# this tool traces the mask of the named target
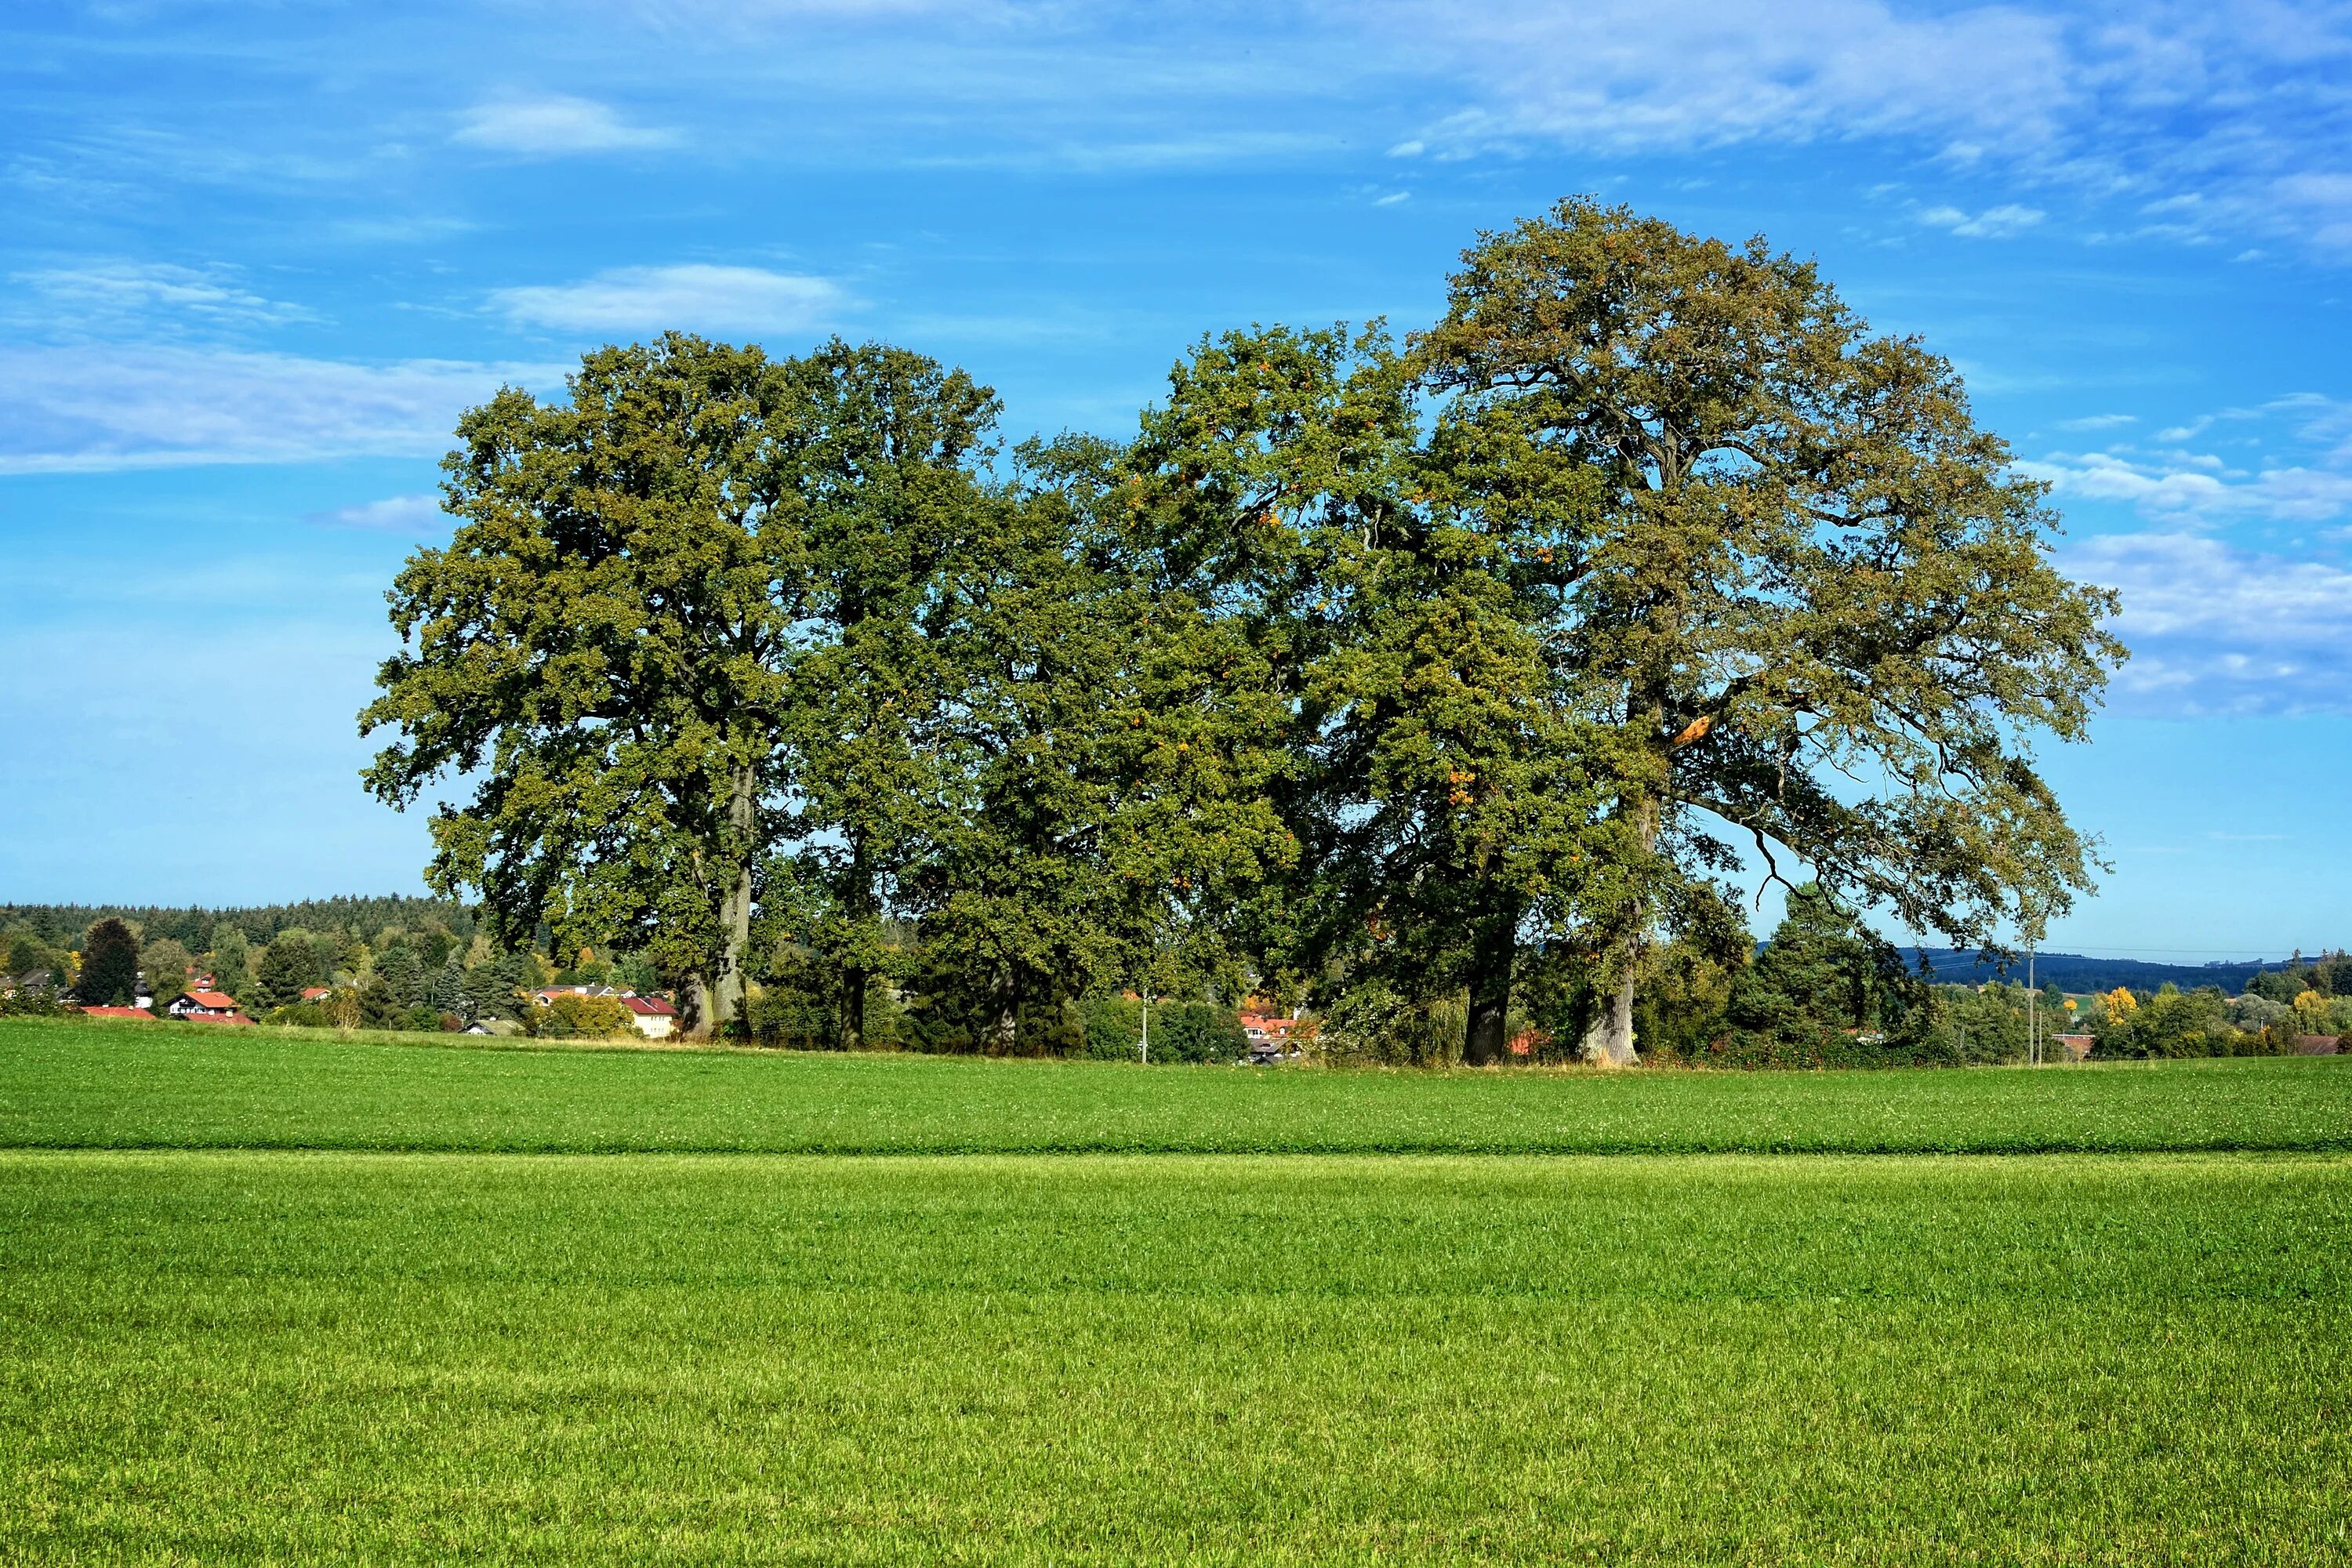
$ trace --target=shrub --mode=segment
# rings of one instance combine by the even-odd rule
[[[545,1038],[601,1038],[636,1035],[634,1015],[617,997],[563,994],[545,1005],[524,1008],[520,1021],[526,1035]]]
[[[1154,1005],[1150,1014],[1150,1060],[1154,1063],[1230,1062],[1247,1055],[1248,1040],[1234,1009],[1202,1003]],[[1141,1042],[1142,1018],[1140,1003],[1121,998],[1098,998],[1085,1004],[1081,1010],[1086,1056],[1097,1059],[1138,1060]]]

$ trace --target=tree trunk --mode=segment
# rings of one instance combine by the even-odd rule
[[[731,776],[729,820],[734,858],[740,861],[734,878],[721,898],[720,921],[722,946],[711,987],[711,1023],[714,1030],[723,1032],[744,1016],[748,976],[746,973],[753,895],[755,783],[751,766],[738,763]]]
[[[1633,1015],[1636,981],[1634,967],[1638,946],[1630,941],[1621,957],[1624,971],[1606,1001],[1602,1013],[1586,1037],[1585,1047],[1588,1058],[1596,1065],[1612,1068],[1630,1067],[1636,1063]]]
[[[839,1043],[842,1049],[852,1051],[862,1050],[865,1046],[865,1011],[867,990],[870,983],[869,972],[863,967],[855,965],[844,968],[839,1010]]]
[[[844,1050],[862,1050],[866,1043],[866,1007],[871,973],[861,963],[852,963],[843,968],[839,1014],[839,1045]],[[856,922],[850,940],[863,945],[867,936],[866,923],[874,910],[873,879],[868,862],[866,836],[860,830],[851,834],[850,900]]]
[[[1501,1065],[1508,1058],[1507,1016],[1516,952],[1517,912],[1515,908],[1488,916],[1476,935],[1469,986],[1469,1007],[1463,1058],[1465,1066]]]
[[[679,1038],[690,1041],[707,1041],[711,1037],[713,1027],[708,978],[699,972],[691,972],[681,977],[678,991],[678,1020],[677,1030]]]
[[[1021,985],[1018,965],[1009,966],[1002,984],[996,1029],[998,1055],[1013,1055],[1018,1047],[1018,1019]]]
[[[1636,1065],[1633,1006],[1648,915],[1646,901],[1635,900],[1626,928],[1616,942],[1615,960],[1618,973],[1602,1014],[1588,1033],[1584,1044],[1587,1057],[1593,1064],[1614,1068]],[[1658,834],[1660,807],[1657,797],[1645,795],[1629,803],[1636,816],[1644,853],[1654,849]]]

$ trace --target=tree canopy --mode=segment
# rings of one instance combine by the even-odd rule
[[[441,780],[470,793],[435,815],[435,889],[479,888],[495,933],[626,947],[677,985],[689,1037],[734,1026],[763,975],[828,986],[836,1044],[860,1045],[876,994],[1014,1049],[1027,1016],[1126,984],[1430,1005],[1458,997],[1465,1058],[1504,1060],[1519,996],[1566,1006],[1596,1059],[1630,1062],[1643,980],[1674,968],[1714,996],[1763,998],[1793,956],[1748,976],[1738,883],[1749,875],[1814,884],[1796,903],[1980,946],[2062,911],[2097,863],[2036,768],[2037,744],[2080,740],[2122,647],[2103,628],[2116,601],[2051,565],[2057,518],[1974,415],[1953,368],[1915,340],[1873,333],[1808,262],[1575,198],[1465,251],[1442,320],[1399,343],[1382,329],[1254,327],[1202,339],[1129,440],[1075,436],[1002,452],[992,392],[908,350],[835,342],[793,359],[680,335],[589,354],[558,403],[510,388],[463,417],[444,488],[456,537],[411,559],[390,596],[402,643],[362,724],[394,732],[366,777],[382,798],[406,805]],[[1886,945],[1855,924],[1872,974],[1885,973]]]

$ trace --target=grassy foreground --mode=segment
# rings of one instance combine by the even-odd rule
[[[268,1148],[494,1152],[1990,1152],[2352,1150],[2352,1058],[2274,1058],[2023,1070],[1666,1074],[1330,1072],[760,1052],[450,1047],[416,1036],[356,1039],[194,1025],[93,1025],[0,1019],[0,1146],[61,1148]]]
[[[1323,1073],[699,1052],[469,1048],[157,1025],[0,1024],[0,1561],[899,1563],[2352,1563],[2352,1063],[2246,1061],[2052,1070],[1802,1075]]]
[[[1805,1158],[708,1158],[14,1152],[0,1157],[0,1557],[8,1561],[1116,1562],[2324,1563],[2350,1561],[2352,1163],[2339,1157]]]

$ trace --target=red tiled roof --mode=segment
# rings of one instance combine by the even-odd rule
[[[237,1005],[235,999],[220,992],[201,990],[186,993],[187,998],[204,1008],[220,1011],[233,1011]]]
[[[301,992],[300,999],[304,1002],[316,1001],[330,996],[331,993],[330,988],[314,986],[306,988]]]
[[[129,1006],[89,1005],[81,1008],[82,1012],[92,1016],[154,1021],[155,1016],[147,1010]]]
[[[675,1016],[676,1008],[664,998],[635,995],[627,995],[620,998],[634,1013],[646,1016]]]

